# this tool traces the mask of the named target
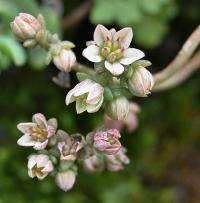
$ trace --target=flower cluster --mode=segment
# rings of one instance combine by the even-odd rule
[[[28,175],[32,178],[36,177],[40,180],[42,180],[49,174],[55,177],[55,182],[62,190],[67,191],[71,189],[75,183],[77,172],[77,160],[80,160],[87,171],[94,172],[104,168],[104,165],[107,165],[107,169],[111,171],[123,170],[123,164],[128,164],[129,160],[125,153],[125,151],[119,140],[121,136],[118,130],[114,129],[109,129],[105,131],[98,131],[90,133],[86,136],[78,134],[69,135],[69,134],[62,130],[57,130],[57,120],[54,118],[47,120],[43,114],[39,113],[33,115],[32,122],[30,122],[17,124],[18,129],[25,135],[18,139],[18,145],[26,147],[32,147],[37,151],[28,157]]]
[[[130,161],[126,154],[126,148],[122,146],[120,140],[121,136],[119,132],[125,124],[129,132],[133,132],[137,126],[137,118],[136,113],[140,112],[138,105],[128,100],[133,96],[144,97],[150,94],[154,84],[153,76],[146,68],[151,65],[151,61],[141,60],[145,55],[141,50],[130,47],[133,36],[132,28],[128,27],[117,31],[114,29],[109,30],[102,25],[97,25],[94,33],[93,40],[86,43],[87,46],[82,53],[85,58],[94,63],[94,70],[76,63],[76,57],[74,53],[71,49],[76,46],[70,41],[61,41],[56,34],[51,34],[45,27],[45,22],[41,14],[36,18],[30,14],[20,13],[11,24],[12,29],[18,38],[22,41],[25,47],[30,47],[39,45],[47,51],[47,65],[52,61],[59,70],[65,72],[76,71],[79,83],[67,93],[65,101],[66,105],[76,102],[76,107],[77,115],[84,112],[93,113],[98,112],[101,108],[105,111],[104,127],[88,134],[84,136],[78,133],[70,135],[66,132],[62,130],[57,130],[57,120],[54,118],[47,120],[45,116],[40,113],[33,115],[32,122],[18,124],[17,128],[24,134],[17,142],[19,146],[32,147],[36,152],[28,157],[28,175],[32,178],[36,177],[40,180],[44,179],[48,174],[54,176],[56,184],[64,191],[70,190],[73,186],[76,180],[78,167],[78,163],[82,163],[87,172],[91,172],[100,171],[106,168],[110,171],[118,171],[123,169]],[[60,78],[56,78],[56,83],[62,86],[63,82]],[[66,83],[63,87],[69,87],[69,74]]]

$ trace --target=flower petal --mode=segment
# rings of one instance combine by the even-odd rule
[[[24,135],[20,138],[18,139],[17,144],[21,146],[29,147],[30,146],[34,146],[36,142],[35,142],[29,134],[26,134]]]
[[[104,90],[104,88],[100,85],[96,83],[97,84],[94,84],[90,90],[88,95],[87,98],[86,103],[89,104],[97,104],[101,98],[103,94]]]
[[[86,104],[82,99],[78,99],[76,102],[76,108],[77,114],[83,113],[86,109]]]
[[[94,41],[95,41],[97,45],[101,46],[104,41],[108,39],[109,40],[113,39],[112,38],[111,32],[105,27],[103,25],[99,24],[95,29],[94,34]]]
[[[103,94],[98,104],[87,104],[86,109],[88,113],[93,113],[97,112],[100,108],[102,104],[104,99],[103,96]]]
[[[74,92],[74,89],[71,90],[67,93],[65,101],[66,103],[66,105],[68,105],[73,102],[75,101],[75,97],[73,96]]]
[[[129,47],[133,37],[133,33],[132,28],[128,27],[126,28],[124,28],[119,31],[115,33],[114,37],[114,41],[119,41],[120,45],[124,48],[128,48]]]
[[[120,63],[124,65],[128,65],[144,57],[145,55],[141,50],[134,48],[129,48],[125,50],[123,54],[123,58],[120,61]]]
[[[116,76],[122,74],[124,71],[124,67],[119,63],[114,63],[112,64],[107,61],[105,61],[105,68],[109,71],[114,75]]]
[[[33,148],[36,150],[40,150],[45,149],[48,143],[48,140],[43,141],[45,142],[36,142]]]
[[[83,50],[82,55],[90,61],[93,62],[101,62],[102,60],[102,58],[99,52],[99,47],[95,45],[91,45],[89,46]]]
[[[35,123],[29,122],[25,122],[27,123],[19,123],[17,126],[18,129],[22,132],[26,134],[29,134],[30,132],[30,128],[35,127],[38,125]]]
[[[87,93],[88,93],[95,83],[91,80],[87,79],[83,81],[75,86],[74,91],[74,96],[77,97],[78,97]]]
[[[43,127],[47,127],[47,122],[46,118],[43,114],[39,113],[35,113],[37,114],[34,114],[32,119],[33,121],[34,122],[38,124],[39,126]]]

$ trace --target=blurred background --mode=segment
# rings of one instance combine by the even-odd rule
[[[80,55],[85,46],[85,42],[92,39],[93,32],[96,24],[101,23],[109,28],[114,27],[118,29],[128,26],[132,26],[134,33],[133,46],[143,50],[146,54],[146,59],[151,60],[153,64],[150,70],[155,72],[165,67],[173,58],[191,32],[196,28],[200,21],[200,0],[92,0],[9,0],[0,0],[0,203],[57,203],[120,203],[124,202],[129,203],[135,202],[140,203],[200,203],[200,84],[200,72],[194,75],[181,86],[164,92],[152,94],[147,100],[138,98],[134,101],[141,105],[141,111],[138,115],[139,126],[133,133],[129,133],[124,128],[122,142],[127,148],[131,163],[123,171],[115,173],[106,171],[99,174],[88,174],[80,168],[76,183],[73,189],[67,193],[61,191],[50,177],[41,182],[29,178],[27,174],[27,156],[33,151],[17,146],[16,141],[21,135],[16,128],[16,124],[22,121],[30,121],[32,115],[38,111],[49,117],[56,117],[59,122],[59,127],[70,133],[78,132],[87,133],[103,122],[103,111],[94,115],[85,113],[77,116],[73,105],[66,107],[64,100],[67,90],[60,88],[52,81],[52,77],[56,76],[58,70],[52,65],[45,67],[45,52],[38,48],[25,50],[17,40],[12,33],[9,24],[19,12],[25,12],[35,15],[42,13],[46,20],[48,29],[59,34],[62,39],[70,40],[76,44],[75,52],[79,61],[86,64],[93,65]],[[72,74],[72,86],[77,82],[74,74]]]

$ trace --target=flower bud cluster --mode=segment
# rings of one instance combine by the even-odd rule
[[[39,180],[43,180],[46,176],[51,175],[55,177],[55,181],[58,187],[65,191],[71,190],[75,182],[77,174],[77,160],[81,160],[86,170],[91,172],[103,170],[105,164],[107,165],[107,169],[111,171],[117,171],[123,169],[123,165],[129,163],[128,158],[125,154],[124,148],[121,145],[119,139],[121,136],[117,129],[109,129],[105,131],[98,131],[90,133],[85,137],[83,135],[77,134],[70,135],[62,130],[57,130],[57,120],[54,118],[47,120],[43,114],[39,113],[33,115],[32,122],[20,123],[16,126],[24,135],[17,140],[18,145],[26,147],[32,147],[36,152],[28,156],[28,175],[32,178],[36,178]]]
[[[10,23],[12,29],[15,34],[20,40],[24,42],[23,45],[26,47],[30,47],[34,46],[39,45],[47,50],[48,53],[47,58],[47,63],[48,65],[53,58],[53,62],[58,69],[65,72],[70,72],[72,67],[75,63],[76,61],[76,57],[74,53],[71,49],[75,46],[72,42],[67,41],[63,41],[61,42],[56,34],[53,35],[48,32],[45,28],[45,23],[43,18],[40,14],[37,18],[29,14],[25,13],[20,13],[14,20],[14,21]]]

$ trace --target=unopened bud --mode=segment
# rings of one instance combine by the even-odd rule
[[[112,119],[117,120],[125,120],[127,117],[129,110],[129,102],[126,98],[121,96],[122,97],[118,97],[111,101],[112,102],[107,103],[105,108],[106,110],[106,114],[112,118]]]
[[[70,72],[72,67],[75,63],[76,59],[76,57],[72,50],[68,49],[62,49],[58,55],[53,56],[53,61],[56,66],[56,67],[62,71],[66,72]]]
[[[56,178],[56,183],[60,189],[61,189],[66,192],[72,188],[75,182],[76,178],[76,174],[75,172],[71,170],[66,170],[68,171],[59,172],[57,173]]]
[[[128,81],[128,85],[129,89],[132,93],[133,94],[140,97],[146,97],[149,93],[150,95],[150,90],[153,88],[154,82],[152,74],[145,68],[141,66],[139,66],[133,70],[133,74],[132,75],[129,79]]]
[[[25,13],[20,13],[19,16],[17,16],[11,24],[10,23],[12,29],[18,38],[22,40],[33,39],[38,31],[42,29],[42,26],[39,20],[33,16],[29,14]]]

